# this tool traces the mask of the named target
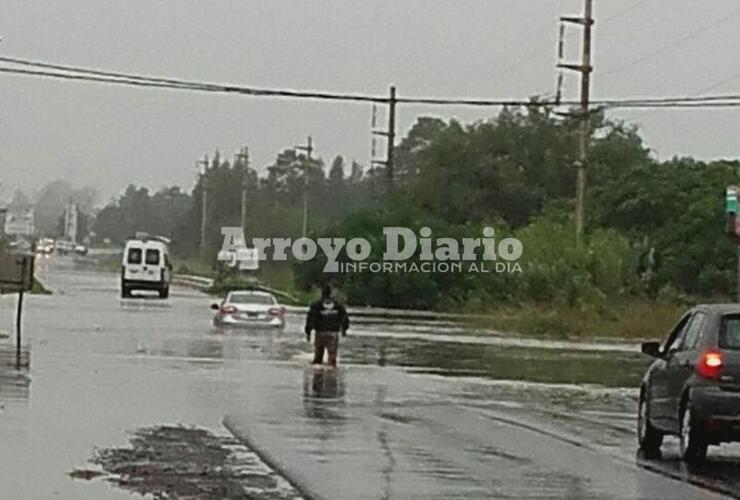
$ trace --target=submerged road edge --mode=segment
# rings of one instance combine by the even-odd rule
[[[238,428],[236,424],[232,422],[229,416],[222,418],[222,424],[232,435],[236,439],[252,451],[269,467],[278,473],[296,489],[305,500],[329,500],[324,497],[310,490],[306,487],[307,481],[298,473],[291,470],[279,461],[266,449],[256,444],[255,440],[251,439],[246,429]]]

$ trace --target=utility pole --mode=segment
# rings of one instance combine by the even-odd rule
[[[732,185],[726,187],[726,202],[725,209],[727,217],[727,224],[726,229],[727,233],[733,240],[736,246],[736,257],[737,261],[736,278],[736,300],[740,304],[740,220],[738,217],[738,192],[740,188],[736,185]],[[736,167],[736,176],[740,177],[740,167]]]
[[[576,71],[581,73],[580,117],[581,121],[580,128],[578,164],[576,194],[576,210],[575,214],[576,230],[576,237],[579,244],[582,240],[585,224],[585,206],[588,177],[588,154],[590,135],[590,77],[593,70],[591,63],[591,47],[593,19],[593,0],[584,0],[585,4],[583,17],[561,17],[562,22],[582,25],[583,29],[582,52],[581,64],[559,64],[558,66],[567,69]]]
[[[390,94],[388,102],[388,127],[386,131],[372,130],[373,134],[386,137],[387,143],[386,161],[375,160],[371,160],[373,165],[384,165],[386,170],[386,180],[389,192],[392,187],[394,182],[394,153],[396,129],[396,108],[397,102],[395,86],[390,86]],[[373,115],[373,126],[375,119]]]
[[[247,205],[248,185],[249,161],[249,152],[248,147],[243,147],[238,154],[237,152],[236,159],[243,165],[242,169],[241,190],[241,216],[240,220],[241,224],[241,228],[246,236]]]
[[[310,134],[307,138],[307,142],[306,146],[295,146],[295,149],[301,151],[305,151],[307,160],[306,166],[304,168],[303,217],[302,226],[302,237],[307,237],[308,215],[308,205],[309,183],[309,167],[312,160],[313,144]]]
[[[737,261],[736,280],[736,299],[739,304],[740,302],[740,244],[736,244],[736,257]],[[736,176],[740,177],[740,165],[736,169]],[[737,194],[737,189],[735,191]],[[735,228],[737,226],[734,224]],[[737,204],[737,200],[735,203]]]
[[[395,135],[395,131],[396,99],[396,90],[395,86],[391,86],[390,89],[389,109],[388,124],[388,137],[386,163],[386,170],[389,188],[392,188],[394,177],[394,157]]]
[[[208,179],[207,175],[209,166],[209,158],[207,153],[202,160],[196,161],[196,166],[200,173],[201,178],[202,198],[201,224],[200,237],[200,245],[201,251],[204,251],[206,247],[207,221],[208,186]],[[201,165],[203,167],[202,172],[200,169]]]

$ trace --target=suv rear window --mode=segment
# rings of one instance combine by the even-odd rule
[[[740,349],[740,315],[729,315],[723,317],[720,333],[719,344],[721,348],[732,349]]]
[[[142,249],[138,248],[131,248],[128,250],[127,263],[130,264],[141,264],[142,260]]]
[[[146,249],[146,255],[145,259],[147,265],[158,265],[160,258],[160,254],[159,250],[155,249]]]

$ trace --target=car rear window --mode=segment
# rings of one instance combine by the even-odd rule
[[[160,258],[160,254],[159,250],[155,249],[147,249],[146,252],[146,264],[151,265],[158,265],[159,263]]]
[[[728,315],[723,317],[721,326],[719,343],[721,348],[730,349],[740,349],[740,315]]]
[[[130,264],[142,264],[142,249],[138,248],[131,248],[128,250],[127,263]]]
[[[232,293],[229,297],[229,303],[250,304],[271,305],[276,303],[274,297],[268,295],[245,293]]]

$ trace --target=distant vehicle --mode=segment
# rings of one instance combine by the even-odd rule
[[[722,305],[699,305],[687,312],[678,323],[662,346],[659,342],[642,343],[642,352],[656,358],[644,375],[640,389],[638,419],[638,435],[640,447],[648,457],[658,457],[664,435],[679,435],[681,458],[690,463],[699,463],[705,459],[708,446],[728,442],[740,441],[740,304]]]
[[[31,243],[25,239],[19,238],[10,242],[8,245],[8,247],[14,250],[19,250],[25,252],[31,251]]]
[[[158,237],[151,237],[147,235],[137,235],[137,238],[128,240],[124,250],[121,271],[121,296],[125,298],[131,297],[132,290],[150,290],[157,291],[160,298],[168,298],[172,267],[168,245],[169,239]]]
[[[75,252],[75,245],[72,241],[64,240],[57,240],[54,245],[54,248],[58,254],[62,255],[66,255]]]
[[[74,252],[79,255],[83,256],[87,255],[88,251],[88,249],[85,245],[81,244],[77,244],[74,248]]]
[[[53,253],[54,249],[54,240],[50,238],[42,238],[37,241],[36,246],[36,252],[42,254],[49,254]]]
[[[218,327],[231,326],[268,326],[281,328],[285,327],[285,308],[279,304],[275,296],[267,292],[248,290],[230,292],[220,304],[212,304],[211,309],[217,311],[213,319],[213,324]]]

